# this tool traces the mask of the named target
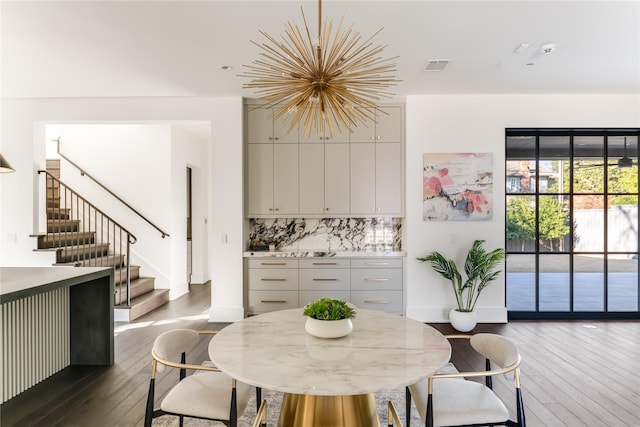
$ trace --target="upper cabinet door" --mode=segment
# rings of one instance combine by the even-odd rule
[[[273,204],[274,190],[273,183],[274,171],[273,144],[248,144],[247,161],[247,213],[249,217],[273,214]]]
[[[293,128],[290,130],[291,124],[288,120],[287,122],[287,117],[281,117],[273,121],[273,141],[276,143],[298,143],[299,139],[298,128],[299,128],[298,124],[294,124]]]
[[[273,169],[273,215],[296,215],[299,211],[298,152],[298,144],[274,144]]]
[[[289,123],[285,123],[283,118],[273,121],[272,117],[273,109],[261,108],[257,108],[253,105],[247,105],[247,119],[248,123],[247,132],[247,141],[249,144],[256,143],[298,143],[298,128],[297,124],[289,133]]]
[[[314,127],[310,129],[309,135],[304,135],[304,125],[300,125],[299,132],[299,142],[302,143],[349,143],[349,130],[343,125],[339,126],[334,124],[333,132],[330,131],[329,125],[325,123],[324,129],[323,133]],[[333,111],[328,109],[328,114],[333,117]]]
[[[315,143],[299,144],[299,193],[300,213],[307,215],[320,215],[324,214],[325,208],[324,191],[325,193],[325,177],[324,144]]]
[[[325,213],[329,216],[343,216],[350,213],[350,149],[349,144],[325,144],[324,173],[324,193]]]
[[[363,108],[365,109],[355,109],[361,112],[371,118],[364,123],[356,121],[357,126],[353,126],[352,131],[350,137],[350,142],[354,142],[358,143],[365,142],[374,142],[375,140],[376,129],[375,116],[375,110],[371,109]]]
[[[350,146],[350,214],[369,216],[375,215],[375,160],[376,156],[374,143],[352,143]]]
[[[247,130],[247,140],[249,144],[260,143],[273,143],[273,123],[270,117],[270,109],[257,108],[253,105],[247,105],[247,119],[248,123]]]
[[[402,148],[400,143],[377,143],[376,146],[376,207],[376,214],[381,214],[389,216],[402,216],[403,212],[402,197],[403,186],[402,177]]]
[[[403,126],[402,115],[402,111],[400,107],[385,107],[376,112],[376,142],[389,142],[400,143],[402,140],[402,132]]]

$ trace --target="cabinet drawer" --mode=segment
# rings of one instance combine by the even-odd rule
[[[293,269],[298,268],[298,262],[297,260],[277,258],[269,258],[265,259],[263,258],[261,259],[249,259],[247,264],[249,269],[256,268],[265,269],[269,268],[282,269]]]
[[[329,268],[346,268],[346,269],[350,268],[350,261],[347,259],[336,259],[329,258],[325,259],[311,259],[299,260],[299,268],[303,269],[310,268],[316,269]]]
[[[249,290],[298,290],[298,269],[249,269]]]
[[[380,257],[378,258],[361,258],[351,260],[351,268],[364,268],[368,269],[375,268],[402,268],[403,264],[402,258],[392,258]]]
[[[403,290],[403,280],[402,269],[351,269],[351,290]]]
[[[329,298],[347,301],[350,301],[350,290],[342,291],[330,290],[332,291],[299,291],[299,303],[300,307],[303,307],[309,303],[318,299],[323,298]]]
[[[377,310],[396,313],[403,313],[403,300],[402,291],[351,291],[351,302],[359,308]]]
[[[287,309],[298,308],[298,291],[249,291],[249,304],[248,311],[251,313],[260,313]]]
[[[319,269],[299,269],[299,290],[350,290],[350,269],[325,269],[321,268]]]

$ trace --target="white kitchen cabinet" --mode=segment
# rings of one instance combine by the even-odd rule
[[[298,213],[298,144],[267,144],[257,143],[248,145],[247,154],[247,213],[249,217],[289,215],[294,215]]]
[[[320,298],[330,298],[350,301],[350,263],[348,259],[324,259],[316,258],[314,259],[304,259],[299,261],[299,305],[302,307],[311,302]]]
[[[257,109],[255,105],[247,105],[247,120],[248,124],[247,131],[247,142],[251,144],[256,143],[298,143],[298,128],[297,124],[289,133],[289,123],[284,123],[284,117],[273,121],[272,116],[274,109],[258,107]]]
[[[403,108],[398,105],[383,106],[380,111],[370,111],[374,118],[367,125],[355,126],[352,133],[344,129],[329,138],[327,129],[323,135],[317,135],[315,128],[307,138],[299,128],[287,135],[281,123],[270,120],[271,110],[248,104],[246,108],[247,121],[246,217],[278,217],[295,216],[320,217],[345,217],[382,216],[399,217],[404,215],[403,117]]]
[[[398,217],[403,215],[403,187],[402,148],[400,143],[376,143],[375,178],[375,209],[377,215],[383,214],[384,215]]]
[[[298,161],[298,144],[274,144],[274,175],[273,179],[274,185],[274,190],[273,215],[295,215],[299,212],[298,200],[299,202]]]
[[[255,314],[278,310],[294,308],[298,308],[298,261],[289,259],[285,260],[277,259],[252,259],[247,262],[248,313]]]
[[[400,143],[352,143],[350,153],[350,213],[355,215],[374,216],[403,216],[402,199],[403,186],[402,175],[402,148]]]
[[[358,215],[375,215],[375,184],[376,170],[375,143],[350,143],[350,213]]]
[[[334,133],[331,132],[329,126],[325,122],[324,132],[318,132],[316,128],[312,127],[310,130],[309,135],[305,135],[304,130],[304,125],[300,125],[299,130],[299,143],[348,143],[350,139],[350,131],[344,126],[334,126]],[[330,109],[328,114],[333,114]]]
[[[350,301],[360,308],[380,310],[400,314],[404,313],[404,259],[400,257],[305,258],[298,259],[286,258],[259,258],[247,260],[248,314],[254,314],[288,308],[303,307],[310,302],[325,297]]]
[[[273,149],[273,144],[248,144],[247,155],[247,214],[250,216],[259,216],[273,211],[273,176],[274,172]]]
[[[359,307],[390,312],[402,313],[404,305],[404,271],[402,258],[388,258],[351,258],[351,302]]]
[[[318,216],[332,216],[349,214],[349,144],[299,144],[299,165],[300,214]]]
[[[376,120],[371,120],[364,124],[359,123],[357,127],[354,127],[353,131],[350,136],[350,142],[402,142],[403,128],[402,108],[399,106],[385,106],[378,109],[361,109],[366,111],[369,116]]]

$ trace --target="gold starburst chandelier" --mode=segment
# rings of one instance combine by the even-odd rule
[[[336,31],[332,33],[332,21],[322,24],[322,1],[318,0],[318,39],[312,39],[302,7],[301,8],[304,25],[304,33],[292,22],[285,23],[286,32],[279,41],[263,31],[259,31],[270,43],[260,44],[250,41],[261,49],[260,58],[252,62],[241,76],[251,78],[251,82],[242,87],[254,89],[259,99],[265,102],[265,108],[274,108],[272,119],[282,119],[290,132],[299,124],[303,127],[305,135],[309,135],[312,128],[322,134],[327,126],[331,135],[342,125],[350,131],[356,126],[374,118],[374,109],[378,107],[376,102],[382,97],[389,98],[393,96],[386,89],[398,82],[393,75],[396,65],[390,62],[398,57],[383,59],[379,56],[386,46],[373,46],[372,39],[381,32],[382,28],[363,42],[359,33],[354,33],[352,25],[343,30],[343,17]]]

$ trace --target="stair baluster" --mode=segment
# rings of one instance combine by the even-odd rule
[[[71,264],[78,266],[98,266],[118,268],[117,288],[114,305],[131,305],[130,245],[138,241],[134,235],[94,205],[47,170],[38,170],[38,174],[45,174],[47,197],[47,233],[39,238],[39,247],[57,249],[56,264],[60,265]],[[118,248],[118,252],[109,253],[112,242]]]

